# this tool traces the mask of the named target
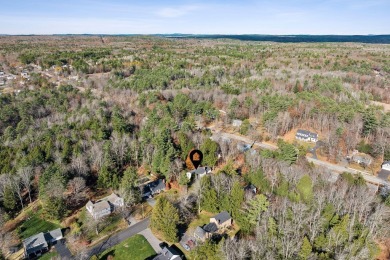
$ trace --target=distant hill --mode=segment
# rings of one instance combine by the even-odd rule
[[[254,35],[202,35],[180,34],[167,34],[163,35],[158,35],[171,38],[187,38],[210,39],[231,39],[247,41],[261,41],[284,42],[289,43],[312,42],[356,42],[363,43],[386,44],[390,44],[390,35]]]

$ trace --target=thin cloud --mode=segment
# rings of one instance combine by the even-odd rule
[[[184,16],[193,11],[198,10],[201,8],[198,6],[194,6],[190,5],[192,6],[182,6],[174,8],[172,7],[168,7],[160,9],[157,13],[160,17],[167,18],[174,18]]]

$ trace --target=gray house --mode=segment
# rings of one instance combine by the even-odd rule
[[[298,141],[299,140],[307,142],[317,142],[318,140],[318,135],[317,133],[313,133],[309,131],[300,129],[298,129],[295,137]]]
[[[372,159],[371,156],[364,154],[356,154],[352,156],[352,160],[357,163],[359,164],[363,164],[367,166],[368,166],[372,163]]]
[[[25,258],[29,259],[38,257],[49,250],[49,246],[55,244],[55,243],[63,238],[62,232],[60,228],[59,229],[53,230],[49,232],[44,233],[42,232],[30,237],[23,240],[24,254]]]
[[[152,259],[155,260],[182,260],[181,255],[178,251],[171,247],[163,247],[161,253]]]
[[[114,193],[112,193],[112,194],[104,198],[99,200],[94,203],[90,201],[86,204],[86,208],[90,214],[91,214],[94,219],[98,219],[111,214],[116,208],[124,206],[124,202],[123,198],[121,198]]]
[[[206,174],[211,173],[211,167],[205,166],[207,167],[198,167],[197,169],[190,171],[186,173],[188,179],[191,179],[193,175],[197,180],[197,178],[201,178],[206,175]]]
[[[164,191],[165,191],[166,187],[165,181],[163,179],[159,179],[152,182],[150,182],[144,185],[140,186],[141,194],[142,197],[145,198],[151,197]]]

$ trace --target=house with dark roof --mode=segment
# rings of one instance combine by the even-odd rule
[[[224,211],[211,218],[210,219],[210,223],[207,224],[202,227],[197,226],[194,232],[194,237],[198,240],[200,240],[204,242],[205,240],[210,238],[214,235],[212,234],[219,233],[221,230],[223,233],[223,229],[231,227],[232,223],[232,219],[230,215],[227,211]]]
[[[232,224],[232,219],[230,215],[227,211],[224,211],[211,218],[210,219],[210,224],[213,223],[215,223],[218,229],[223,228],[227,228],[231,226]]]
[[[41,232],[37,234],[23,240],[24,253],[24,257],[27,259],[32,259],[40,256],[44,253],[48,251],[50,246],[54,244],[58,241],[62,239],[63,237],[61,229],[59,228],[60,229],[53,230],[45,233]]]
[[[296,134],[295,137],[298,140],[308,142],[317,142],[318,140],[318,134],[316,133],[311,132],[306,130],[298,129]]]
[[[201,178],[210,173],[211,173],[211,167],[206,166],[204,167],[198,167],[197,169],[190,171],[186,173],[188,179],[191,179],[194,175],[196,179]]]
[[[148,198],[160,193],[166,190],[166,184],[164,180],[163,179],[159,179],[154,181],[153,181],[140,186],[141,194],[142,198]]]
[[[182,260],[181,254],[176,250],[172,247],[169,247],[165,246],[164,248],[163,246],[161,253],[152,259],[155,260]]]
[[[124,200],[114,193],[112,193],[112,194],[95,202],[90,201],[86,204],[86,208],[89,213],[91,214],[94,219],[98,219],[111,214],[116,208],[125,206],[124,205]]]

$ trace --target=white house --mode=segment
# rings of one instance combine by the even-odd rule
[[[186,173],[188,179],[191,179],[193,175],[196,178],[201,178],[207,174],[211,173],[211,168],[207,166],[205,167],[198,167],[197,169],[190,171]]]
[[[232,125],[235,127],[240,127],[242,124],[243,123],[242,120],[236,120],[238,119],[232,121]]]
[[[91,214],[94,219],[98,219],[105,216],[110,215],[116,208],[124,206],[124,202],[123,198],[121,198],[114,193],[112,193],[112,194],[93,203],[92,201],[88,201],[87,205],[86,203],[86,208],[90,214]]]
[[[317,133],[313,133],[309,131],[300,129],[299,128],[296,134],[295,138],[302,141],[311,142],[317,142],[318,140],[318,135]]]
[[[384,170],[390,171],[390,161],[385,161],[384,163],[383,161],[382,168]]]

